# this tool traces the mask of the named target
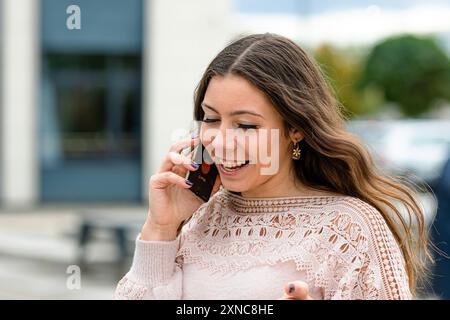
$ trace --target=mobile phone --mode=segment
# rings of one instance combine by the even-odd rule
[[[210,197],[218,174],[218,170],[211,157],[205,147],[201,143],[195,147],[193,155],[192,160],[198,163],[200,166],[197,170],[193,171],[189,171],[186,178],[194,184],[189,189],[200,198],[206,202],[208,201]]]

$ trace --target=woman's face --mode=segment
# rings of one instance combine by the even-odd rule
[[[224,76],[214,76],[210,81],[203,100],[202,107],[205,114],[201,124],[200,137],[202,143],[207,149],[217,165],[222,183],[226,189],[237,192],[247,192],[263,188],[275,187],[289,176],[289,169],[292,164],[291,153],[292,146],[290,137],[284,136],[283,120],[264,93],[245,79],[236,75],[228,75]]]

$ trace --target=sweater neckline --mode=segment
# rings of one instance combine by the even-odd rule
[[[290,211],[290,209],[297,207],[307,207],[325,205],[337,200],[349,197],[345,195],[333,195],[311,196],[301,196],[279,197],[267,197],[247,198],[232,192],[226,189],[223,189],[224,194],[232,208],[237,213],[242,213],[247,214],[252,213],[283,212]]]

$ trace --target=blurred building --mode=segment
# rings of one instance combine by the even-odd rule
[[[116,202],[141,203],[147,198],[147,181],[164,156],[176,130],[188,128],[192,113],[194,89],[204,70],[215,54],[237,34],[270,31],[290,37],[307,48],[326,41],[341,45],[363,45],[393,34],[405,32],[440,35],[445,41],[450,33],[450,25],[446,16],[450,10],[448,1],[429,1],[426,6],[419,1],[394,4],[390,1],[349,1],[344,4],[329,0],[321,2],[289,0],[274,1],[238,0],[72,0],[0,0],[0,207],[30,207],[44,203]],[[66,23],[72,17],[71,4],[80,8],[80,29],[70,29]],[[361,26],[355,31],[355,23]]]
[[[146,201],[148,177],[155,171],[171,142],[173,130],[186,128],[192,118],[193,92],[202,73],[214,55],[230,40],[229,23],[230,2],[226,0],[213,1],[141,0],[0,0],[0,84],[0,207],[30,207],[44,203],[116,202],[131,203]],[[74,11],[68,10],[69,5],[79,6],[80,29],[70,29],[67,24],[68,19],[73,19]]]

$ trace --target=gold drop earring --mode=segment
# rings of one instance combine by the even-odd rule
[[[292,153],[292,159],[295,160],[299,160],[301,156],[301,150],[299,144],[299,142],[296,142],[294,145],[294,147]]]

